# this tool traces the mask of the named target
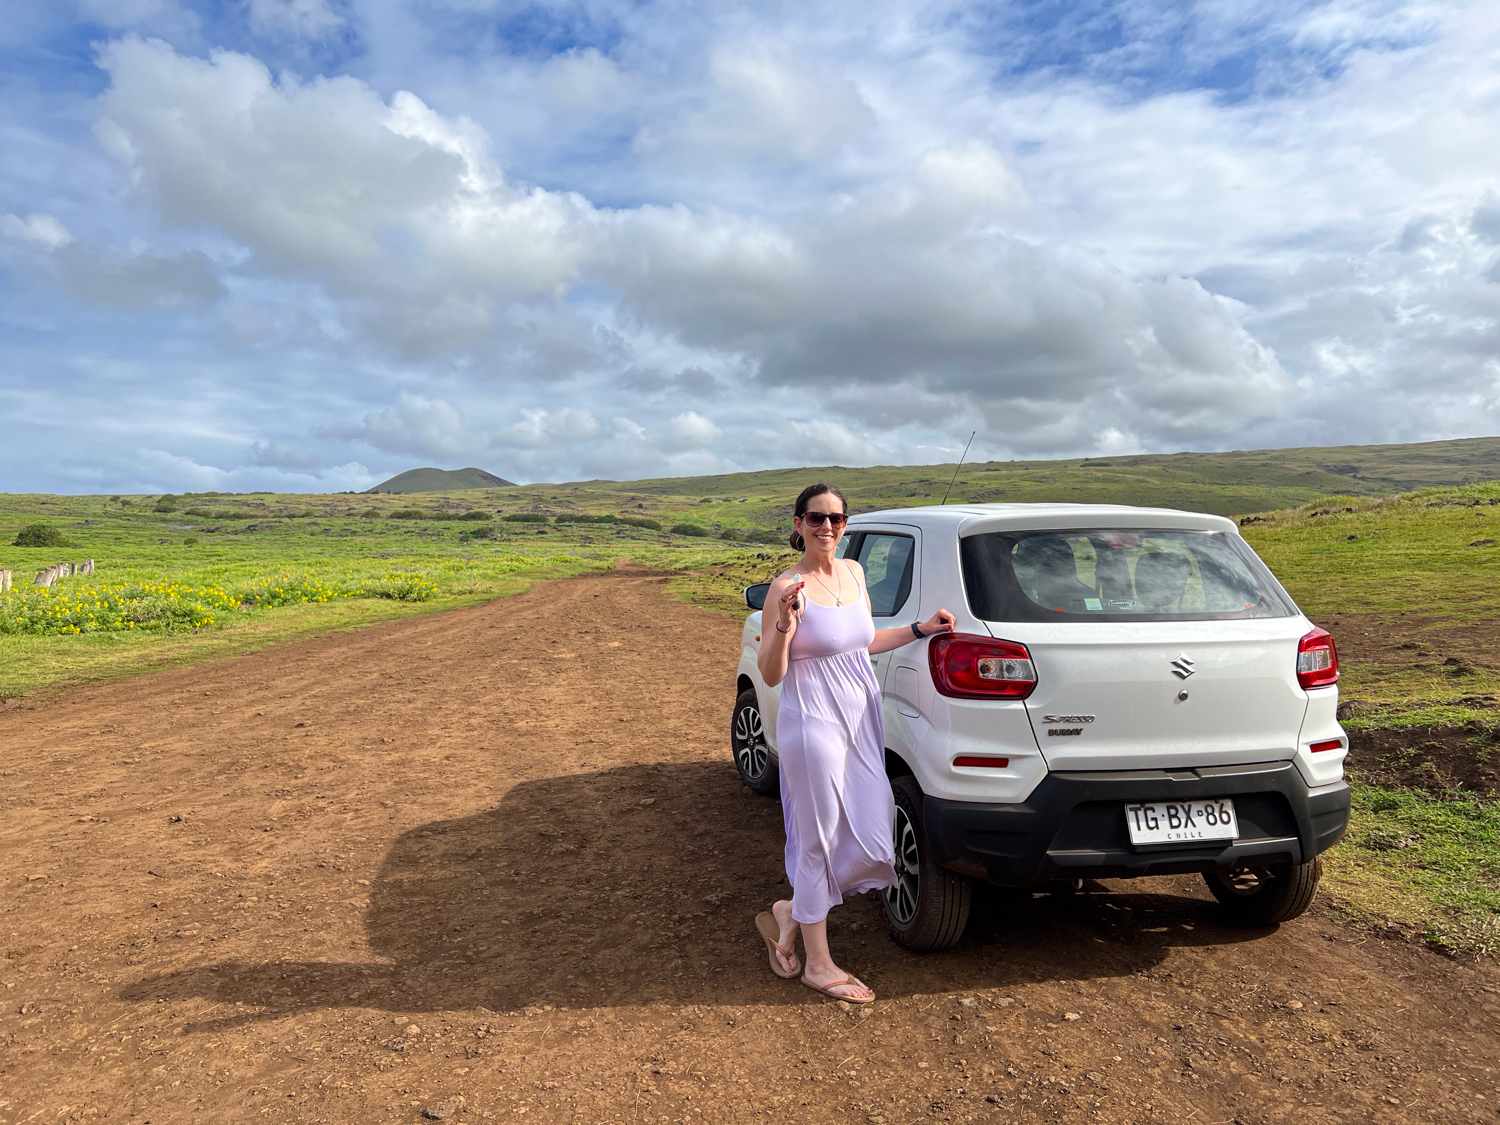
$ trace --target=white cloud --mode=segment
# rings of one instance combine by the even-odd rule
[[[1212,443],[1284,413],[1293,402],[1292,384],[1274,356],[1245,330],[1240,307],[1212,299],[1195,281],[1135,279],[1083,252],[1017,236],[996,223],[1028,203],[1022,180],[992,145],[977,140],[922,148],[906,171],[788,222],[772,222],[717,209],[654,206],[601,211],[579,195],[514,185],[492,161],[486,134],[470,121],[441,116],[412,93],[397,93],[386,103],[355,79],[276,83],[256,60],[221,52],[207,62],[182,57],[161,44],[124,40],[104,52],[113,79],[99,133],[166,219],[178,226],[209,224],[243,243],[265,269],[317,280],[342,303],[343,317],[406,356],[469,355],[494,369],[529,365],[533,375],[576,376],[609,360],[557,299],[601,281],[618,292],[636,325],[617,340],[629,357],[631,333],[642,328],[720,356],[743,356],[764,383],[841,396],[863,424],[878,424],[890,408],[863,411],[853,387],[876,388],[952,404],[946,418],[976,413],[1016,449],[1062,451],[1089,443],[1102,414],[1162,440]],[[760,47],[716,54],[713,69],[721,84],[792,119],[816,89],[783,51]],[[440,449],[453,443],[409,441],[372,429],[378,448]],[[675,423],[663,433],[687,442]],[[820,91],[843,80],[824,75]]]
[[[489,443],[483,436],[466,425],[461,411],[446,401],[403,392],[393,406],[367,413],[358,425],[327,427],[318,432],[319,437],[360,441],[382,452],[404,456],[444,460],[461,459],[489,448]]]
[[[555,413],[542,409],[522,410],[522,419],[497,438],[501,443],[544,448],[574,445],[591,441],[603,432],[603,426],[592,413],[583,409],[565,408]]]
[[[881,455],[886,451],[877,444],[858,436],[842,423],[834,419],[800,420],[794,419],[772,428],[763,428],[755,432],[756,443],[773,465],[826,465],[833,464],[856,465],[895,460]]]
[[[491,5],[245,0],[263,58],[216,49],[208,31],[167,0],[84,1],[97,25],[156,29],[171,42],[119,38],[99,50],[110,84],[98,102],[96,135],[119,173],[55,174],[78,150],[28,142],[0,221],[13,277],[49,269],[67,293],[114,311],[95,354],[84,304],[57,303],[58,286],[17,283],[3,295],[14,323],[59,324],[57,352],[97,364],[111,350],[141,373],[136,406],[206,395],[250,459],[406,459],[491,459],[504,476],[623,475],[833,459],[851,463],[949,456],[977,428],[975,457],[1437,437],[1500,428],[1500,156],[1500,13],[1491,5],[1318,1],[1283,9],[1122,2],[1103,10],[1120,42],[1098,49],[1069,22],[962,4],[712,8],[685,20],[658,7],[603,3],[549,9],[547,33],[521,32]],[[233,420],[270,385],[286,396],[293,425]],[[33,129],[86,112],[76,100]],[[212,457],[183,436],[195,465]],[[1214,83],[1249,67],[1233,89]]]
[[[712,445],[723,437],[723,430],[709,419],[693,411],[686,411],[671,418],[669,425],[672,436],[682,445],[690,447],[700,447]]]
[[[160,34],[190,35],[198,29],[199,21],[195,13],[175,0],[77,0],[78,14],[85,20],[117,31],[131,29]]]
[[[59,249],[52,260],[66,291],[79,299],[100,305],[139,312],[211,304],[226,292],[208,258],[195,250],[180,254],[159,254],[143,248],[134,253],[114,253],[73,241]]]
[[[0,236],[39,245],[49,249],[55,249],[71,242],[71,235],[65,226],[53,216],[46,214],[32,214],[23,219],[13,214],[0,215]]]
[[[280,441],[262,441],[254,442],[251,451],[251,462],[258,466],[297,470],[310,470],[318,467],[321,462],[319,456],[295,443]]]
[[[574,111],[608,112],[630,93],[631,82],[614,61],[593,47],[571,50],[548,59],[539,72],[540,86],[550,101]]]
[[[288,34],[311,39],[321,38],[338,29],[344,21],[327,0],[247,0],[251,27],[260,34]]]

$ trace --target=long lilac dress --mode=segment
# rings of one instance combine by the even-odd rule
[[[800,923],[818,923],[849,894],[895,885],[892,835],[894,803],[885,771],[881,695],[867,654],[875,629],[863,596],[843,607],[825,607],[806,599],[804,612],[790,643],[788,669],[784,679],[777,720],[777,746],[786,837],[785,866],[793,888],[792,915]]]

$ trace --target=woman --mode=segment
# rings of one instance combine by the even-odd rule
[[[895,885],[892,833],[894,804],[884,767],[884,744],[880,694],[868,657],[953,628],[954,617],[943,608],[925,623],[876,631],[861,566],[835,555],[847,521],[847,502],[837,488],[821,483],[806,487],[796,500],[791,546],[803,552],[801,560],[772,583],[765,602],[758,666],[766,685],[783,684],[776,728],[786,842],[785,863],[794,894],[757,917],[757,927],[766,942],[772,971],[785,979],[800,975],[803,984],[836,999],[863,1004],[875,998],[871,989],[835,965],[829,951],[826,920],[829,909],[842,903],[842,895]],[[793,947],[800,931],[807,965],[800,966]]]

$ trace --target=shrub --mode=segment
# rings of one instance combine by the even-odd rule
[[[199,540],[195,537],[187,537],[183,539],[183,545],[193,546],[197,544]]]
[[[544,523],[548,522],[548,517],[538,513],[511,513],[501,517],[502,521],[512,522],[535,523]]]
[[[740,528],[738,529],[724,529],[721,537],[726,540],[735,540],[743,542],[767,544],[784,542],[786,537],[777,531],[753,528]]]
[[[46,524],[38,523],[28,525],[22,528],[13,542],[12,546],[29,547],[71,547],[76,545],[69,540],[56,528]]]
[[[360,518],[373,519],[382,518],[382,512],[376,508],[369,508],[360,513]]]
[[[425,601],[437,591],[436,583],[419,574],[414,574],[403,572],[393,572],[387,574],[377,581],[369,582],[363,585],[359,592],[367,596],[381,597],[402,601]]]
[[[655,531],[660,531],[663,525],[660,521],[643,517],[623,516],[618,519],[620,523],[630,526]]]
[[[325,602],[344,595],[338,588],[319,579],[308,576],[292,574],[284,574],[252,581],[239,592],[238,603],[248,606],[271,608],[308,602]]]
[[[431,518],[430,514],[424,510],[416,508],[410,508],[393,511],[389,514],[389,519],[414,519],[418,520]]]
[[[612,514],[602,514],[598,515],[588,514],[569,514],[565,513],[556,517],[556,523],[613,523],[620,522],[620,517]]]
[[[478,510],[471,510],[457,517],[459,520],[470,521],[488,521],[492,519],[491,513]]]
[[[685,523],[680,523],[670,527],[670,533],[683,536],[702,537],[706,537],[711,534],[707,529],[701,526]]]

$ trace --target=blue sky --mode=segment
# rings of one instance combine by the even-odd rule
[[[1384,3],[921,3],[720,5],[466,0],[62,0],[53,6],[0,0],[0,487],[9,491],[359,489],[415,464],[477,465],[518,480],[636,477],[813,463],[921,463],[952,457],[976,428],[975,457],[1019,457],[1419,440],[1500,432],[1500,13],[1491,5]]]

